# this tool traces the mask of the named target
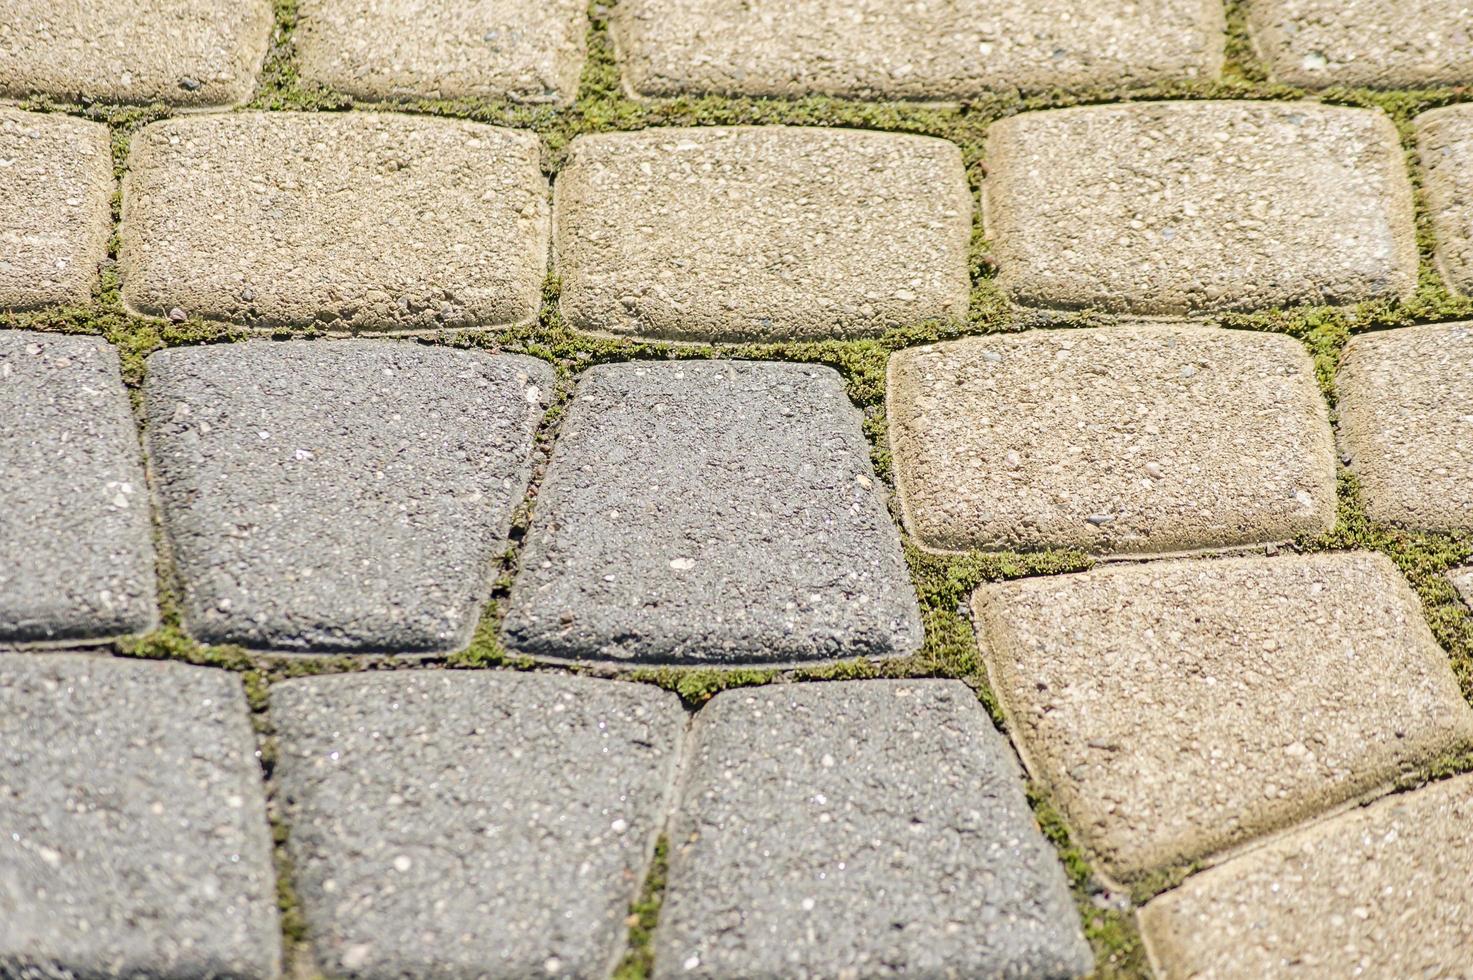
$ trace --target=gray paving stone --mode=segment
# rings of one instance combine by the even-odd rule
[[[155,571],[149,501],[133,419],[115,351],[100,338],[0,330],[0,411],[10,423],[0,426],[0,578],[0,644],[94,640],[149,630],[155,622]]]
[[[1434,230],[1436,263],[1450,287],[1461,294],[1473,293],[1473,113],[1466,107],[1450,107],[1421,114],[1415,121],[1420,159],[1424,170],[1424,188]]]
[[[671,793],[686,717],[676,696],[648,686],[571,677],[494,672],[413,671],[350,674],[286,682],[272,689],[271,712],[281,751],[279,770],[299,894],[316,958],[329,975],[344,977],[606,977],[624,950],[629,903],[639,893]]]
[[[997,122],[988,131],[984,213],[1002,288],[1021,304],[1167,315],[1303,304],[1340,304],[1406,295],[1414,288],[1417,263],[1411,192],[1396,129],[1382,112],[1299,102],[1201,101],[1135,103],[1026,113]]]
[[[206,642],[292,650],[401,652],[451,649],[468,641],[489,588],[492,563],[529,478],[532,435],[553,382],[552,369],[537,360],[384,341],[308,341],[171,349],[151,356],[145,393],[149,454],[183,588],[184,618],[191,633]]]
[[[1448,574],[1455,588],[1466,604],[1473,608],[1473,566],[1467,566],[1451,570]]]
[[[721,693],[697,716],[671,842],[668,884],[655,939],[655,977],[1070,977],[1086,973],[1093,964],[1057,857],[1039,832],[1025,799],[1020,770],[973,693],[959,682],[920,680],[782,685]]]
[[[0,656],[0,882],[0,975],[25,980],[48,978],[224,977],[263,980],[279,976],[280,944],[270,837],[254,736],[240,682],[233,674],[185,665],[52,653]]]
[[[872,469],[858,411],[849,402],[838,374],[826,367],[782,363],[707,361],[615,364],[590,369],[579,383],[543,482],[505,623],[507,645],[529,654],[549,658],[716,664],[809,662],[861,656],[888,657],[912,654],[922,642],[919,614],[894,527]]]
[[[958,147],[930,137],[852,130],[771,126],[668,128],[577,137],[556,183],[555,263],[562,280],[561,310],[572,326],[585,331],[686,340],[760,340],[863,336],[932,318],[962,318],[968,306],[967,254],[973,205]]]

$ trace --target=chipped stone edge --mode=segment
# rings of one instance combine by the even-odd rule
[[[1454,196],[1441,194],[1442,182],[1434,178],[1436,167],[1430,162],[1429,143],[1438,133],[1444,120],[1451,122],[1459,115],[1473,120],[1466,104],[1454,104],[1422,112],[1412,120],[1420,173],[1433,235],[1433,265],[1445,285],[1454,296],[1467,296],[1473,288],[1473,269],[1465,261],[1461,276],[1455,273],[1450,265],[1446,247],[1460,235],[1454,223],[1443,221],[1442,212],[1456,204]],[[1473,254],[1473,241],[1465,241],[1465,247]]]

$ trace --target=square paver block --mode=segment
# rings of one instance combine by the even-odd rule
[[[562,281],[561,310],[572,326],[586,331],[676,339],[749,341],[874,335],[894,326],[966,314],[969,289],[967,258],[973,204],[958,147],[936,138],[854,130],[786,127],[670,128],[577,137],[556,183],[555,262]]]
[[[1284,335],[1183,326],[1133,325],[1107,329],[1042,330],[975,338],[898,352],[890,361],[888,386],[890,438],[907,525],[925,546],[938,550],[1072,548],[1099,554],[1160,554],[1278,541],[1331,529],[1335,516],[1334,440],[1311,360],[1301,344]]]
[[[254,736],[241,684],[233,674],[185,665],[57,653],[0,657],[0,975],[17,978],[227,977],[263,980],[279,976],[280,946],[271,840]]]
[[[911,654],[922,644],[920,617],[895,529],[874,476],[859,413],[847,399],[840,377],[828,367],[784,363],[705,361],[600,366],[585,373],[576,391],[543,482],[505,624],[507,645],[531,655],[553,658],[715,664],[808,662],[861,656],[890,657]]]
[[[1250,35],[1273,80],[1310,88],[1333,86],[1403,88],[1473,83],[1473,7],[1462,0],[1250,0],[1246,4]]]
[[[1164,980],[1291,977],[1306,980],[1352,977],[1467,977],[1473,945],[1473,917],[1466,912],[1473,885],[1473,777],[1461,776],[1401,794],[1316,824],[1195,877],[1149,903],[1140,913],[1145,940],[1158,974]]]
[[[239,113],[174,119],[151,125],[134,137],[125,181],[120,259],[124,298],[132,308],[148,314],[184,313],[252,325],[400,331],[522,323],[535,317],[545,272],[550,212],[537,135],[455,120],[368,113]]]
[[[1346,347],[1337,377],[1340,441],[1360,482],[1365,509],[1370,518],[1420,529],[1473,529],[1473,322],[1412,327],[1357,336]]]
[[[668,883],[655,940],[655,977],[1073,977],[1093,966],[1059,860],[1040,833],[1026,801],[1019,766],[970,689],[959,682],[920,680],[779,685],[719,694],[697,715],[671,837]]]
[[[5,0],[0,5],[0,97],[18,99],[34,96],[65,102],[86,100],[138,104],[159,103],[188,107],[225,105],[245,101],[252,93],[266,53],[273,22],[272,0]]]
[[[1002,288],[1021,304],[1167,315],[1303,304],[1340,304],[1405,295],[1415,284],[1417,261],[1410,186],[1396,129],[1380,111],[1297,102],[1204,101],[1139,103],[1027,113],[1000,121],[989,128],[984,213]]]
[[[104,639],[149,630],[155,622],[155,568],[148,494],[129,400],[121,380],[117,353],[100,338],[0,330],[0,411],[8,422],[0,426],[0,640],[0,644]]]
[[[1052,791],[1072,825],[1108,873],[1125,878],[1203,858],[1375,790],[1440,753],[1473,746],[1473,712],[1463,700],[1447,659],[1422,618],[1419,602],[1388,559],[1368,552],[1272,558],[1196,559],[1113,567],[1074,575],[1025,580],[981,589],[974,600],[989,673],[1028,769]]]
[[[1425,173],[1424,188],[1434,230],[1436,263],[1450,287],[1463,295],[1473,294],[1473,114],[1468,107],[1451,107],[1422,114],[1416,120],[1419,155]]]
[[[691,93],[792,97],[816,94],[867,99],[963,100],[1004,92],[1145,85],[1216,76],[1224,59],[1223,6],[1215,0],[1155,0],[1126,4],[1102,4],[1088,0],[997,0],[982,5],[940,0],[622,0],[614,10],[614,28],[629,87],[642,96],[675,96]]]
[[[628,907],[640,890],[670,799],[686,716],[676,696],[649,686],[562,676],[490,672],[414,671],[358,673],[286,682],[272,689],[271,712],[280,747],[279,775],[298,893],[319,967],[338,977],[494,978],[607,976],[624,950]]]
[[[111,226],[112,163],[109,133],[104,125],[60,114],[43,114],[0,108],[0,309],[31,309],[52,304],[88,302],[107,250]]]
[[[532,437],[554,376],[539,360],[384,341],[263,342],[161,351],[151,357],[145,394],[149,453],[184,594],[184,617],[191,632],[205,642],[289,650],[402,652],[451,649],[468,641],[489,588],[492,564],[529,479]]]

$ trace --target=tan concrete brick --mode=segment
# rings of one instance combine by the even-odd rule
[[[1106,329],[1048,330],[973,338],[898,352],[890,360],[887,416],[906,526],[924,546],[937,550],[1075,548],[1098,554],[1160,554],[1284,540],[1332,528],[1335,514],[1334,448],[1327,413],[1309,357],[1300,343],[1283,335],[1160,324],[1139,324]]]
[[[972,203],[958,147],[936,138],[852,130],[776,127],[710,127],[581,136],[572,142],[569,163],[556,180],[555,262],[562,279],[561,309],[573,326],[586,331],[690,340],[762,340],[873,335],[893,326],[965,314],[969,289],[967,258]]]
[[[1395,127],[1381,112],[1298,102],[1203,101],[1138,103],[1027,113],[1000,121],[988,131],[984,213],[1002,288],[1021,304],[1167,315],[1301,304],[1338,304],[1407,294],[1415,284],[1417,259],[1410,188]]]
[[[1123,877],[1197,860],[1384,787],[1404,770],[1473,743],[1473,713],[1463,699],[1446,656],[1423,621],[1419,602],[1388,559],[1370,552],[1263,558],[1195,559],[1109,567],[1081,574],[1023,580],[979,589],[974,602],[990,678],[1030,772],[1047,786],[1084,843],[1107,873]]]
[[[1425,173],[1424,188],[1434,230],[1436,264],[1451,288],[1465,295],[1473,292],[1473,114],[1472,107],[1456,106],[1425,113],[1416,118],[1419,156]]]
[[[1466,604],[1473,608],[1473,566],[1469,566],[1451,570],[1448,574],[1455,588]]]

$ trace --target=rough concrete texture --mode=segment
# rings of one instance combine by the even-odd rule
[[[385,0],[301,0],[299,26],[294,36],[302,77],[364,100],[404,98],[507,98],[521,102],[569,104],[575,96],[584,58],[588,25],[584,0]]]
[[[535,316],[546,265],[549,209],[537,135],[456,120],[368,113],[239,113],[167,120],[144,128],[132,141],[124,192],[120,263],[125,301],[136,310],[161,316],[172,311],[259,326],[312,326],[330,330],[408,330],[499,325],[528,321]]]
[[[1334,442],[1310,358],[1301,344],[1285,335],[1144,324],[1105,329],[1044,330],[977,338],[901,351],[890,359],[887,414],[900,494],[908,526],[924,545],[938,550],[1072,548],[1098,554],[1159,554],[1283,540],[1331,529],[1335,516]]]
[[[1444,654],[1421,617],[1421,604],[1387,558],[1367,552],[1269,558],[1197,559],[1112,567],[1077,575],[1031,579],[984,588],[974,598],[990,677],[1030,772],[1044,783],[1105,872],[1125,877],[1196,860],[1385,786],[1404,769],[1443,753],[1473,746],[1473,719]]]
[[[1422,114],[1415,119],[1419,154],[1424,173],[1423,185],[1434,232],[1436,264],[1450,287],[1463,295],[1473,293],[1473,112],[1467,107],[1450,107]]]
[[[1346,346],[1337,377],[1340,442],[1360,483],[1365,510],[1372,519],[1423,529],[1473,529],[1473,382],[1473,322],[1412,327],[1357,336]]]
[[[1448,573],[1455,588],[1466,604],[1473,608],[1473,566],[1454,569]]]
[[[1380,111],[1297,102],[1205,101],[1136,103],[1028,113],[1002,120],[988,130],[984,215],[1002,288],[1021,304],[1155,314],[1251,309],[1294,304],[1334,304],[1405,295],[1415,284],[1417,261],[1411,192],[1395,127]]]
[[[0,976],[19,978],[228,977],[257,980],[279,976],[280,947],[271,843],[254,737],[239,679],[228,673],[190,666],[68,654],[0,656],[0,903]]]
[[[966,314],[969,289],[967,254],[973,205],[958,147],[936,138],[852,130],[786,127],[708,127],[580,136],[571,143],[569,162],[556,181],[555,262],[562,281],[561,310],[572,326],[582,330],[688,340],[766,340],[874,335],[897,325]]]
[[[95,100],[112,103],[147,104],[158,102],[181,107],[218,106],[249,99],[266,53],[273,22],[272,0],[5,0],[0,6],[0,98],[22,99],[35,96],[65,103]]]
[[[1473,873],[1473,777],[1461,775],[1316,824],[1191,879],[1148,904],[1139,914],[1148,950],[1162,980],[1286,977],[1321,980],[1349,977],[1466,977],[1473,943],[1473,918],[1466,914]]]
[[[1093,965],[1061,867],[1034,822],[1013,755],[970,689],[958,682],[920,680],[783,685],[718,694],[697,717],[679,807],[671,830],[670,871],[655,942],[655,977],[1075,977]]]
[[[550,367],[534,359],[381,341],[240,344],[167,350],[151,356],[145,396],[149,453],[182,585],[185,623],[202,641],[291,650],[446,650],[468,642],[488,591],[492,564],[529,478],[532,437],[554,378]]]
[[[78,641],[147,631],[155,621],[155,571],[149,501],[133,419],[114,350],[100,338],[0,330],[0,414],[9,421],[0,431],[0,643]]]
[[[0,108],[0,309],[30,309],[55,304],[87,302],[98,280],[99,268],[106,255],[111,226],[112,163],[108,130],[104,125],[59,114],[40,114]]]
[[[919,614],[896,532],[874,475],[859,413],[849,402],[838,374],[826,367],[784,363],[709,361],[606,365],[589,370],[579,383],[543,482],[505,623],[506,644],[528,654],[550,658],[717,664],[810,662],[862,656],[889,657],[913,653],[923,641]]]
[[[949,0],[625,0],[614,8],[613,28],[629,88],[640,95],[671,96],[695,93],[792,97],[816,94],[867,99],[963,100],[1001,92],[1144,85],[1217,76],[1224,57],[1224,11],[1218,0],[1151,0],[1123,5],[1104,5],[1085,0],[1004,0],[975,8]]]
[[[687,719],[675,695],[647,686],[551,675],[414,671],[349,674],[286,682],[272,689],[271,710],[281,751],[279,771],[299,896],[318,965],[335,977],[606,977],[624,948],[629,905],[639,892],[673,789],[676,759]]]

